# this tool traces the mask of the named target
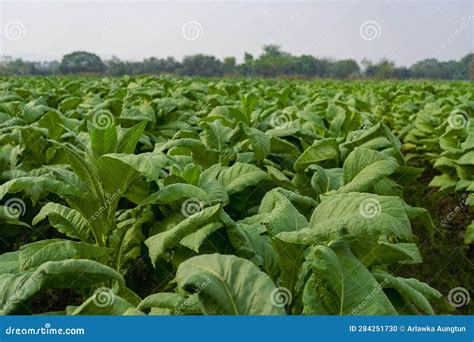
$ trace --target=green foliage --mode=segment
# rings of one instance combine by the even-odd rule
[[[0,99],[1,236],[0,273],[0,313],[44,313],[49,309],[36,306],[51,291],[74,291],[74,298],[64,298],[61,314],[145,315],[216,314],[254,315],[347,314],[433,314],[439,307],[445,312],[451,309],[439,292],[421,281],[399,277],[396,269],[422,263],[418,233],[411,226],[417,220],[432,234],[434,224],[426,210],[409,206],[404,200],[403,186],[419,177],[419,170],[408,166],[402,150],[411,147],[413,156],[425,155],[444,175],[432,182],[448,189],[472,191],[472,124],[459,128],[451,127],[457,122],[447,114],[456,109],[471,114],[473,101],[467,90],[473,86],[461,83],[450,84],[450,95],[437,101],[429,84],[308,82],[176,79],[147,77],[93,79],[71,78],[2,79]],[[289,57],[275,47],[268,47],[262,59]],[[471,224],[465,241],[473,241]]]
[[[103,73],[106,69],[106,65],[102,61],[99,56],[91,53],[82,51],[78,51],[63,56],[61,63],[59,66],[59,71],[65,74],[74,73]]]
[[[51,75],[77,73],[84,73],[105,74],[109,76],[163,74],[210,77],[229,76],[250,76],[280,78],[286,77],[299,78],[320,78],[343,79],[361,78],[378,79],[427,79],[472,80],[474,76],[474,54],[470,53],[457,61],[439,61],[435,59],[427,59],[416,63],[411,66],[396,66],[394,62],[384,59],[374,63],[366,59],[359,62],[352,59],[336,60],[305,55],[295,56],[282,50],[279,45],[264,45],[261,55],[256,58],[246,52],[243,57],[243,64],[237,64],[235,57],[226,57],[221,60],[211,55],[198,54],[185,56],[180,62],[173,57],[161,58],[152,57],[146,58],[141,61],[131,61],[121,60],[114,56],[108,60],[102,61],[99,56],[88,52],[79,51],[64,55],[62,61],[25,61],[18,58],[4,57],[0,63],[0,75]]]

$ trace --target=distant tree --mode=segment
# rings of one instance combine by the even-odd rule
[[[116,76],[130,74],[130,70],[127,69],[127,67],[126,63],[122,61],[115,56],[113,56],[110,60],[106,61],[107,67],[107,74],[114,76]]]
[[[359,74],[360,70],[359,66],[355,60],[349,59],[345,59],[347,60],[341,60],[334,63],[329,71],[329,76],[331,77],[345,79],[343,78],[348,78],[350,76],[354,76]]]
[[[244,62],[238,65],[234,57],[226,57],[222,61],[213,56],[199,54],[185,57],[181,62],[172,57],[162,58],[150,57],[140,61],[133,62],[121,60],[115,57],[103,62],[98,56],[88,52],[78,51],[64,56],[61,62],[55,61],[42,62],[38,61],[26,61],[5,56],[0,58],[0,75],[45,75],[75,73],[104,73],[114,76],[148,74],[159,75],[164,73],[193,76],[216,77],[224,75],[255,77],[283,77],[302,76],[309,78],[317,77],[321,78],[326,77],[341,79],[349,78],[363,74],[367,77],[381,79],[393,78],[400,79],[438,79],[465,80],[474,79],[474,54],[470,53],[457,61],[439,61],[435,59],[427,59],[418,62],[409,67],[398,67],[391,61],[383,59],[375,64],[369,60],[364,58],[361,62],[362,70],[353,59],[340,60],[320,59],[309,55],[293,56],[289,53],[282,51],[281,47],[273,44],[263,46],[262,54],[257,59],[247,51],[244,55]]]
[[[457,64],[458,64],[456,68],[458,73],[461,77],[462,78],[466,80],[474,80],[474,53],[470,53],[461,59]]]
[[[177,61],[176,61],[174,57],[168,57],[165,59],[160,60],[162,61],[163,70],[168,73],[176,73],[181,66],[181,63]]]
[[[330,70],[332,66],[332,62],[328,59],[325,58],[321,59],[317,59],[317,64],[316,62],[317,70],[316,76],[319,77],[328,77],[329,71]]]
[[[256,75],[264,77],[276,77],[280,75],[282,75],[283,69],[284,68],[278,67],[278,61],[272,58],[259,58],[254,62],[253,67],[253,68],[255,75]]]
[[[254,61],[254,59],[253,55],[247,52],[245,52],[244,55],[244,62],[243,64],[239,66],[240,73],[245,76],[249,76],[253,75],[254,71],[253,65]]]
[[[378,67],[378,64],[375,64],[371,61],[365,58],[361,61],[362,69],[363,67],[363,73],[366,77],[370,78],[374,78]]]
[[[38,74],[37,71],[37,63],[33,62],[24,61],[20,58],[14,59],[8,56],[4,56],[0,64],[0,74],[5,75],[34,75]]]
[[[143,60],[142,66],[137,65],[136,66],[134,62],[134,69],[142,69],[142,73],[153,74],[172,73],[176,73],[180,67],[180,63],[176,61],[173,57],[168,57],[165,59],[160,59],[153,57],[147,58]]]
[[[368,69],[370,69],[373,65],[373,64],[369,59],[365,58],[363,58],[361,62],[362,68],[361,72],[362,71],[365,75],[366,74]]]
[[[409,79],[411,76],[410,70],[406,67],[396,67],[395,69],[394,67],[393,74],[394,78],[401,79]]]
[[[281,50],[281,46],[272,44],[268,44],[263,46],[263,52],[261,56],[260,57],[261,59],[270,57],[271,58],[287,56],[290,56],[290,54]]]
[[[279,76],[292,74],[294,72],[292,70],[296,68],[295,57],[292,57],[291,54],[282,51],[280,46],[271,44],[269,45],[264,45],[262,54],[253,63],[253,70],[255,74],[260,76],[267,77],[279,77]]]
[[[78,51],[63,56],[59,69],[61,73],[82,73],[80,72],[89,73],[103,73],[108,68],[102,61],[99,56],[95,55],[95,54],[83,51]]]
[[[420,61],[416,63],[409,68],[413,78],[430,79],[452,79],[461,78],[457,74],[457,63],[454,61],[444,62],[440,62],[433,58]]]
[[[217,57],[201,54],[189,56],[184,57],[182,63],[181,74],[191,76],[202,76],[209,77],[220,76],[223,74],[222,69],[222,62],[216,58]]]
[[[394,78],[395,76],[395,63],[386,59],[382,59],[379,63],[370,66],[367,70],[367,76],[378,79],[383,79]]]
[[[227,57],[223,59],[222,67],[224,74],[231,74],[235,73],[236,69],[236,58],[234,57]]]
[[[143,71],[148,74],[158,74],[163,71],[162,70],[160,60],[154,57],[150,57],[152,58],[145,58],[143,61]]]
[[[57,61],[45,61],[41,62],[30,62],[33,64],[34,68],[34,74],[37,75],[41,75],[45,76],[48,75],[57,74],[58,72],[59,64],[61,64]]]
[[[312,56],[308,55],[303,55],[298,57],[294,57],[293,60],[291,72],[293,74],[302,75],[308,77],[313,77],[317,75],[319,70],[318,65],[319,61]]]
[[[249,64],[247,63],[251,63],[255,60],[254,59],[253,55],[247,52],[245,52],[244,55],[244,63]]]

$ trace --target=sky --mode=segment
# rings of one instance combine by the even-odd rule
[[[258,57],[263,45],[271,43],[281,45],[283,50],[295,55],[308,54],[318,57],[341,59],[351,58],[360,62],[364,57],[376,62],[384,57],[406,66],[427,58],[442,60],[459,59],[474,50],[474,1],[457,0],[431,1],[388,0],[368,1],[362,0],[340,1],[187,1],[88,1],[8,1],[0,0],[0,55],[24,58],[28,60],[53,60],[73,51],[83,50],[95,53],[105,59],[116,56],[122,59],[138,61],[144,58],[173,56],[179,59],[186,55],[198,53],[212,54],[220,58],[233,55],[241,62],[246,51]]]

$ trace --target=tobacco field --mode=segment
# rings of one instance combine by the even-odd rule
[[[4,315],[58,314],[65,315],[419,315],[472,313],[474,224],[471,196],[474,191],[474,90],[473,82],[325,81],[173,78],[144,76],[113,78],[73,77],[2,77],[0,83],[0,311]]]

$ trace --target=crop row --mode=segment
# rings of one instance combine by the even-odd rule
[[[462,83],[428,85],[421,83],[366,83],[181,79],[144,77],[102,78],[2,78],[0,85],[0,199],[4,202],[0,210],[0,312],[4,314],[39,313],[137,315],[151,314],[326,315],[434,314],[433,306],[447,312],[452,308],[441,293],[420,280],[397,276],[398,269],[423,262],[411,224],[417,220],[431,235],[435,228],[427,209],[410,206],[404,199],[404,186],[415,182],[423,170],[406,164],[410,158],[425,158],[443,173],[430,183],[444,191],[473,191],[474,132],[469,118],[474,108],[471,85]],[[471,225],[465,242],[473,241]]]

